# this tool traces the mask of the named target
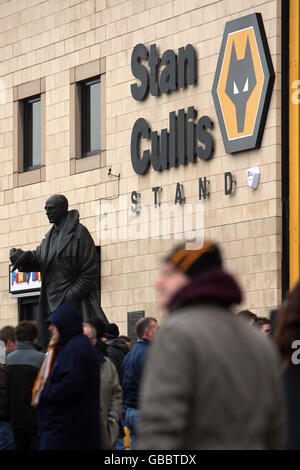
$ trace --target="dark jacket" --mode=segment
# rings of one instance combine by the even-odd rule
[[[101,448],[100,437],[99,405],[100,401],[100,362],[97,354],[89,339],[82,332],[82,325],[79,312],[70,304],[63,304],[50,315],[48,321],[56,325],[60,334],[60,341],[54,358],[49,376],[41,396],[41,400],[38,408],[41,443],[41,449],[97,449]]]
[[[6,365],[0,363],[0,421],[9,421],[8,402],[8,382]]]
[[[285,391],[287,407],[288,435],[287,444],[287,450],[300,450],[300,432],[299,428],[300,418],[300,373],[299,366],[298,365],[294,366],[291,366],[284,371],[283,376],[283,382]]]
[[[97,339],[97,341],[95,347],[96,350],[100,357],[104,356],[107,357],[107,348],[106,343],[101,340],[102,339]]]
[[[164,449],[172,450],[255,449],[280,449],[284,448],[285,432],[285,417],[282,385],[280,380],[278,352],[269,339],[234,315],[229,308],[231,304],[240,302],[241,292],[233,277],[221,269],[212,269],[195,277],[174,296],[169,306],[172,312],[164,322],[153,341],[143,375],[140,397],[141,421],[138,428],[137,450]]]
[[[124,340],[107,334],[106,336],[108,340],[104,343],[107,346],[106,355],[113,363],[117,370],[119,378],[120,383],[122,383],[122,363],[125,357],[129,352],[129,348]]]
[[[137,408],[138,404],[140,388],[141,378],[147,356],[149,349],[150,344],[149,340],[145,339],[139,339],[137,343],[133,349],[128,353],[124,360],[122,364],[123,378],[122,389],[123,387],[123,401],[124,405],[133,408]]]
[[[10,353],[7,357],[6,361],[7,365],[8,379],[9,412],[11,422],[14,427],[24,427],[37,428],[38,424],[37,417],[37,411],[31,405],[32,390],[36,377],[44,358],[44,354],[36,349],[35,343],[29,341],[19,341],[17,350]]]
[[[82,315],[82,321],[86,321],[90,316],[97,316],[107,321],[105,316],[99,304],[97,284],[99,273],[98,263],[95,245],[93,240],[89,232],[86,227],[79,223],[79,214],[77,210],[72,210],[67,213],[66,220],[56,243],[56,250],[50,250],[50,245],[51,237],[55,229],[54,224],[41,243],[34,251],[27,252],[30,257],[21,269],[25,271],[40,271],[42,274],[42,282],[39,307],[40,313],[38,321],[39,325],[39,342],[45,350],[48,343],[49,337],[46,323],[48,314],[64,302],[69,302],[76,306]],[[58,271],[65,289],[57,293],[56,304],[53,308],[49,307],[46,289],[53,289],[53,283],[57,282],[55,275]]]

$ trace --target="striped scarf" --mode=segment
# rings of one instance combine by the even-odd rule
[[[59,340],[59,336],[55,336],[51,338],[51,339],[43,362],[35,381],[32,392],[32,396],[31,405],[37,407],[40,401],[41,394],[44,388],[48,378],[50,372],[53,359],[54,358],[55,348]]]

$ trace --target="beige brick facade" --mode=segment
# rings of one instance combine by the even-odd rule
[[[161,186],[160,203],[173,205],[177,183],[183,184],[185,202],[195,208],[198,203],[198,177],[210,179],[210,198],[203,201],[205,233],[221,244],[227,268],[236,274],[244,290],[243,307],[263,316],[281,303],[281,52],[281,13],[279,0],[221,0],[212,2],[208,0],[46,0],[1,0],[0,5],[0,298],[0,326],[18,323],[17,299],[11,299],[8,290],[9,249],[14,246],[33,250],[50,228],[43,209],[46,198],[54,193],[65,193],[72,208],[79,208],[82,223],[91,231],[96,244],[101,246],[101,286],[102,306],[109,320],[118,323],[122,334],[127,334],[127,312],[144,310],[146,315],[163,316],[156,304],[156,295],[152,286],[159,258],[174,244],[173,233],[179,230],[172,215],[170,227],[162,227],[160,239],[149,238],[149,225],[144,221],[140,226],[148,235],[135,241],[130,234],[122,240],[120,228],[128,231],[128,223],[142,218],[130,212],[132,191],[140,192],[140,204],[150,214],[153,209],[153,186]],[[211,91],[224,29],[226,22],[254,12],[261,12],[275,71],[275,81],[261,148],[235,155],[225,153]],[[132,168],[130,153],[131,130],[138,117],[144,117],[153,131],[168,127],[169,112],[194,106],[199,116],[208,115],[214,123],[212,131],[215,147],[213,159],[166,170],[158,173],[151,168],[146,175],[138,176]],[[81,66],[96,61],[105,65],[105,150],[92,168],[75,168],[72,158],[72,119],[71,74]],[[192,44],[197,54],[198,84],[156,97],[150,95],[139,103],[131,97],[130,85],[136,83],[130,67],[132,50],[137,43],[156,44],[159,53]],[[14,140],[15,126],[14,89],[39,79],[45,84],[45,152],[43,158],[45,169],[35,184],[19,185],[14,175],[15,147]],[[99,240],[99,208],[109,204],[117,209],[117,237],[113,240]],[[258,189],[254,191],[247,184],[246,169],[258,165],[261,173]],[[237,181],[234,195],[224,195],[224,174],[229,170]],[[108,175],[109,167],[114,175],[120,174],[120,181]]]

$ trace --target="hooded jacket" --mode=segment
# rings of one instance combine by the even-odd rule
[[[100,384],[100,365],[98,356],[89,339],[82,332],[82,325],[79,312],[70,304],[63,304],[54,311],[48,318],[48,322],[56,325],[60,334],[60,339],[47,382],[41,396],[39,407],[39,423],[41,442],[41,449],[100,449],[100,429],[99,410],[100,400],[99,396]]]
[[[170,315],[164,322],[153,342],[145,368],[141,390],[140,401],[141,420],[138,430],[137,450],[157,449],[180,450],[246,449],[280,449],[284,447],[285,439],[285,412],[282,385],[280,379],[278,353],[271,341],[232,313],[229,306],[241,301],[241,292],[234,278],[220,268],[215,268],[191,278],[190,283],[177,292],[169,304]]]

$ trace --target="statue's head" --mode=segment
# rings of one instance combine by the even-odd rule
[[[50,223],[53,223],[57,225],[64,219],[68,211],[68,202],[67,198],[63,195],[54,195],[49,198],[48,198],[46,202],[45,207],[46,214]]]

